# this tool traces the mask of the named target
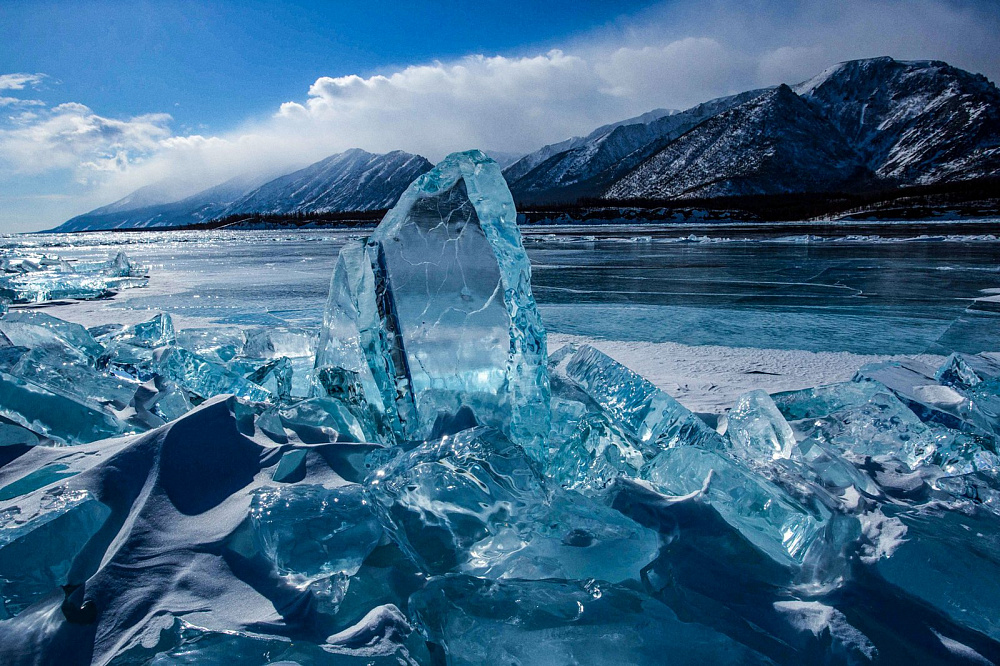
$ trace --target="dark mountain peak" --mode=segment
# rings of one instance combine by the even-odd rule
[[[794,87],[796,92],[841,131],[852,144],[871,171],[890,184],[925,184],[942,180],[976,177],[996,172],[1000,164],[1000,91],[984,76],[970,73],[938,60],[904,61],[883,57],[841,63]]]
[[[704,121],[670,143],[608,189],[604,197],[612,199],[651,199],[702,198],[831,190],[859,174],[859,164],[840,132],[806,103],[786,84],[763,92]]]

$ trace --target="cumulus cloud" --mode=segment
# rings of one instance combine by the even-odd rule
[[[0,105],[21,112],[0,121],[0,170],[32,174],[60,168],[91,184],[91,194],[110,200],[140,186],[164,179],[187,182],[191,192],[246,171],[278,173],[354,146],[377,152],[400,149],[438,159],[449,151],[471,147],[524,152],[654,108],[685,108],[708,99],[757,87],[798,82],[841,60],[877,56],[942,59],[995,79],[1000,73],[1000,50],[995,49],[995,35],[1000,33],[1000,13],[990,1],[922,0],[847,0],[833,4],[822,0],[767,2],[761,0],[672,1],[542,52],[515,55],[475,54],[449,61],[424,63],[373,73],[333,72],[313,82],[298,100],[276,101],[274,113],[217,136],[173,134],[166,113],[120,119],[105,117],[80,104],[64,104],[50,109],[13,93],[0,97]],[[0,74],[0,91],[21,91],[41,85],[45,76],[37,74]]]
[[[0,170],[13,174],[38,174],[61,169],[73,170],[83,180],[92,172],[121,172],[162,148],[161,142],[172,135],[169,128],[170,116],[166,114],[149,114],[120,120],[100,116],[84,105],[76,103],[65,103],[54,107],[9,117],[0,131]]]

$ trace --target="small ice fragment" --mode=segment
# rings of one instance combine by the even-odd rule
[[[793,431],[768,394],[759,389],[740,396],[733,408],[727,414],[727,435],[733,455],[752,464],[764,461],[790,458],[796,443]]]

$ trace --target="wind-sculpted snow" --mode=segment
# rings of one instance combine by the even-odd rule
[[[567,346],[546,357],[544,334],[531,298],[529,269],[514,224],[514,211],[495,164],[476,151],[452,156],[414,184],[370,239],[345,247],[336,266],[322,333],[289,328],[176,330],[167,314],[130,326],[114,324],[87,329],[40,313],[12,312],[0,322],[0,608],[0,664],[16,664],[694,664],[1000,663],[1000,409],[1000,365],[986,355],[953,354],[938,369],[912,361],[865,365],[850,382],[770,395],[758,390],[742,395],[715,428],[625,365],[589,346]]]

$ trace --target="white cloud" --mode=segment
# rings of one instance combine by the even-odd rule
[[[38,85],[46,78],[44,74],[15,73],[0,75],[0,90],[21,90],[29,86],[33,87]]]
[[[74,171],[79,179],[87,180],[92,172],[122,172],[152,153],[161,151],[161,142],[170,136],[170,116],[165,114],[149,114],[121,120],[99,116],[86,106],[76,103],[65,103],[52,108],[10,117],[5,125],[0,128],[0,173],[17,174],[40,174],[54,170],[67,169]]]

